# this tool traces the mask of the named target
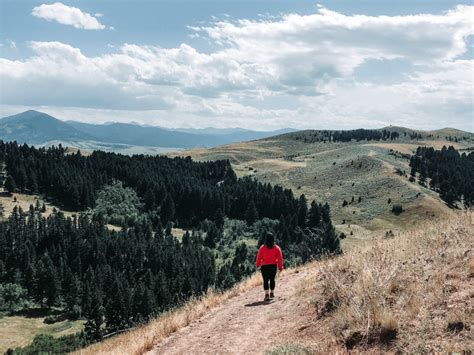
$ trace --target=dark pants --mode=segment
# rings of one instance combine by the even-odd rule
[[[275,264],[271,265],[262,265],[261,267],[261,271],[263,279],[263,284],[264,290],[268,290],[269,288],[274,291],[275,287],[275,278],[277,270],[277,266],[278,265]]]

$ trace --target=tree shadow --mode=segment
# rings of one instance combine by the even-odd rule
[[[14,312],[11,313],[11,315],[18,316],[22,316],[28,318],[40,318],[53,315],[54,316],[56,316],[61,314],[64,313],[58,310],[43,307],[41,308],[32,308],[24,309]]]
[[[272,301],[257,301],[252,303],[246,304],[245,303],[245,307],[249,307],[262,306],[268,305],[272,303]]]

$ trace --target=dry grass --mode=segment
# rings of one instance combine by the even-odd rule
[[[340,257],[310,263],[300,270],[309,271],[309,275],[294,291],[292,299],[298,300],[293,313],[287,315],[278,334],[277,346],[267,351],[273,354],[324,352],[331,353],[353,350],[374,353],[387,352],[424,353],[472,350],[473,338],[473,328],[472,300],[474,296],[474,233],[472,212],[461,212],[450,220],[425,223],[397,236],[375,240],[370,246],[355,247]],[[181,307],[163,314],[148,324],[80,351],[84,353],[142,354],[158,343],[223,304],[226,300],[250,290],[259,284],[260,279],[257,274],[224,293],[210,292],[201,298],[193,299]],[[303,312],[305,316],[298,318],[298,312]]]
[[[29,345],[36,335],[43,334],[49,334],[56,337],[72,334],[79,332],[83,329],[83,321],[63,321],[52,324],[48,324],[44,323],[44,317],[36,317],[38,318],[19,316],[7,316],[0,318],[0,351],[2,354],[9,348],[14,348]]]
[[[29,194],[17,193],[10,194],[6,193],[2,188],[0,191],[0,205],[3,209],[3,218],[8,218],[12,212],[15,207],[21,208],[25,213],[28,212],[31,205],[36,206],[38,200],[41,208],[45,203],[46,211],[42,215],[43,217],[47,217],[53,213],[53,210],[57,210],[62,212],[65,215],[63,216],[72,218],[74,215],[78,215],[80,212],[67,211],[44,200],[41,196],[33,194]],[[122,230],[122,227],[110,224],[106,225],[109,230],[120,231]],[[177,231],[178,235],[184,234],[184,232],[181,234]],[[173,233],[176,231],[174,228]]]
[[[441,352],[471,350],[473,345],[473,325],[472,300],[474,296],[474,263],[473,259],[474,239],[474,226],[472,222],[472,212],[462,212],[456,218],[443,222],[425,224],[398,237],[373,242],[372,246],[353,250],[344,255],[321,264],[320,271],[309,293],[316,294],[315,300],[317,317],[314,327],[327,326],[329,336],[334,336],[344,349],[388,351],[399,351],[410,353]]]
[[[181,307],[175,309],[164,313],[154,320],[147,324],[116,337],[111,338],[81,350],[76,353],[80,354],[95,354],[99,353],[120,354],[141,354],[152,349],[153,346],[201,317],[211,310],[220,306],[223,302],[256,286],[260,283],[260,275],[254,274],[253,276],[245,280],[229,290],[222,293],[211,290],[203,297],[191,299]]]
[[[21,208],[24,212],[28,212],[30,205],[36,206],[37,201],[39,201],[41,207],[44,203],[46,207],[46,212],[42,215],[49,216],[52,212],[54,208],[58,210],[61,209],[45,201],[39,196],[31,194],[26,194],[18,193],[8,194],[2,189],[0,192],[0,204],[3,208],[4,212],[4,217],[8,217],[16,206],[17,207]],[[66,217],[70,217],[75,213],[71,212],[62,210]]]

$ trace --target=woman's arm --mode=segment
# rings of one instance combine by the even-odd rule
[[[283,259],[281,250],[278,246],[277,248],[277,252],[278,258],[277,262],[279,271],[282,271],[283,269]]]
[[[261,247],[258,251],[256,259],[256,268],[259,268],[261,265],[262,258],[263,254],[262,249]]]

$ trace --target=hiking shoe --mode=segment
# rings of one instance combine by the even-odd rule
[[[270,296],[269,295],[265,295],[264,302],[266,302],[270,301]]]
[[[275,297],[273,292],[271,292],[269,297],[271,298],[269,299],[273,299]]]

